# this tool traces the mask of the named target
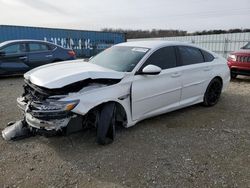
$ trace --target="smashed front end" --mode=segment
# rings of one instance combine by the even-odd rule
[[[17,98],[17,104],[19,108],[23,111],[24,115],[24,120],[16,122],[17,123],[11,126],[16,127],[20,127],[20,131],[25,130],[29,128],[31,132],[35,134],[50,135],[54,135],[58,133],[63,133],[67,134],[81,130],[85,125],[83,124],[84,120],[83,116],[72,112],[73,109],[78,105],[80,101],[79,99],[65,101],[66,97],[68,99],[70,95],[83,93],[94,88],[99,88],[105,86],[114,84],[119,82],[119,79],[87,79],[70,84],[60,88],[50,89],[44,88],[36,85],[25,79],[25,83],[23,87],[24,88],[24,92],[21,97]],[[10,136],[8,136],[8,140],[10,140]],[[9,135],[9,133],[4,134]],[[18,128],[15,128],[16,131]]]
[[[70,120],[74,115],[71,111],[79,102],[79,100],[71,101],[61,101],[66,95],[65,90],[50,90],[43,88],[37,86],[33,84],[26,80],[25,79],[24,91],[23,95],[17,99],[18,105],[24,112],[25,119],[28,125],[34,128],[48,130],[48,131],[53,130],[58,131],[67,126]]]
[[[68,95],[71,92],[76,92],[80,90],[85,84],[85,82],[74,83],[59,89],[49,89],[43,88],[33,84],[29,81],[25,80],[24,88],[24,92],[22,96],[17,99],[17,104],[22,110],[24,114],[24,119],[14,122],[10,122],[7,126],[2,132],[2,137],[6,140],[17,140],[19,139],[37,135],[52,136],[59,134],[67,134],[78,131],[82,129],[83,117],[79,115],[73,113],[72,111],[78,104],[80,100],[71,100],[63,101]]]

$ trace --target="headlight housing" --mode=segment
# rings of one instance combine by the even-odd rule
[[[75,100],[71,101],[52,101],[41,103],[33,103],[30,105],[34,108],[31,110],[42,112],[53,112],[70,111],[74,109],[77,105],[79,102],[79,100]]]
[[[228,59],[232,61],[236,61],[237,58],[236,55],[232,54],[229,54]]]

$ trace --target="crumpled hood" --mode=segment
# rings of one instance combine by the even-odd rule
[[[119,72],[104,68],[94,64],[86,62],[82,60],[75,60],[73,61],[69,61],[50,64],[36,68],[28,72],[23,77],[28,80],[35,85],[50,89],[54,89],[61,88],[70,84],[87,79],[122,79],[126,73]]]

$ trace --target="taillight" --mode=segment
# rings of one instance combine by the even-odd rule
[[[71,51],[68,51],[68,55],[72,57],[75,57],[76,54],[75,53],[73,50],[69,50]]]

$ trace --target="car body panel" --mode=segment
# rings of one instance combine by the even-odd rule
[[[67,49],[48,42],[36,40],[14,40],[12,41],[7,41],[0,44],[0,51],[4,51],[4,49],[13,45],[18,45],[20,44],[25,45],[25,51],[21,52],[20,51],[15,53],[11,54],[0,55],[0,76],[5,75],[18,74],[22,74],[36,67],[46,64],[54,62],[67,60],[71,60],[75,59],[75,56],[71,56],[67,53],[72,49]],[[29,43],[30,45],[31,43],[40,44],[48,47],[48,49],[47,50],[39,51],[30,51]]]
[[[109,70],[111,69],[106,69],[97,65],[91,64],[82,60],[76,60],[74,61],[70,61],[50,64],[49,66],[44,67],[40,67],[30,72],[27,72],[24,76],[25,78],[34,84],[42,87],[50,89],[54,88],[60,88],[72,83],[87,79],[99,79],[103,78],[108,79],[122,79],[125,73]],[[53,75],[53,77],[48,77],[48,75]]]
[[[12,54],[4,57],[0,57],[0,69],[1,73],[0,74],[8,74],[8,72],[17,73],[23,73],[29,70],[29,66],[27,64],[27,54],[25,53],[21,53],[23,54]]]
[[[32,52],[28,53],[28,64],[30,68],[33,68],[41,66],[46,64],[51,63],[54,61],[53,54],[53,52],[49,51],[42,51],[40,52]]]
[[[171,69],[164,70],[158,75],[135,75],[133,80],[131,93],[132,103],[132,108],[133,120],[137,120],[144,116],[149,116],[154,113],[154,111],[168,107],[179,106],[180,99],[181,95],[181,87],[182,83],[180,77],[182,75],[176,76],[178,72],[178,68],[173,68]]]
[[[186,104],[190,104],[200,99],[201,95],[202,97],[204,96],[204,92],[207,87],[208,84],[211,80],[211,75],[212,67],[211,62],[207,62],[209,63],[203,63],[191,65],[180,67],[180,72],[182,76],[182,86],[181,103]]]
[[[223,83],[223,91],[228,86],[230,79],[230,73],[225,59],[211,52],[215,57],[213,61],[209,62],[171,68],[162,70],[160,74],[156,75],[143,75],[137,74],[140,68],[151,54],[161,47],[182,45],[193,46],[195,45],[182,43],[161,41],[155,41],[151,42],[130,42],[117,45],[118,46],[127,46],[147,48],[151,50],[142,58],[131,72],[119,72],[108,69],[80,60],[46,65],[33,69],[24,75],[25,79],[34,84],[43,88],[52,89],[61,88],[70,84],[89,79],[94,80],[89,85],[76,92],[70,92],[58,101],[74,101],[78,100],[80,102],[71,110],[73,114],[85,115],[94,108],[107,102],[115,102],[120,104],[123,108],[126,114],[126,122],[125,126],[129,127],[144,119],[174,110],[202,102],[207,87],[211,80],[216,77],[220,78]],[[100,84],[94,81],[100,79],[115,79],[120,81],[111,84],[107,81]]]

